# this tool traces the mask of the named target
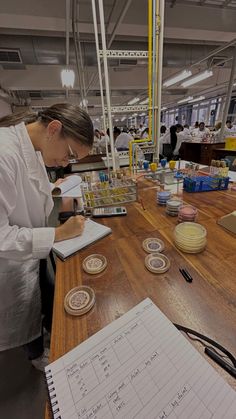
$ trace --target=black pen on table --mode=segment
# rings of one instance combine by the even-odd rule
[[[183,269],[183,270],[189,281],[190,282],[194,281],[193,280],[193,279],[189,272],[185,269]]]
[[[230,374],[235,378],[236,378],[236,367],[232,365],[228,362],[213,349],[214,348],[209,347],[205,347],[205,353],[219,365],[223,368]]]
[[[74,214],[72,215],[76,216],[77,215],[78,205],[77,199],[74,198],[73,201],[73,210]]]
[[[182,275],[187,282],[191,283],[193,279],[189,273],[184,269],[179,268],[179,270]]]

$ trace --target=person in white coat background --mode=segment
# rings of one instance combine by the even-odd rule
[[[82,158],[88,154],[93,144],[93,124],[87,113],[77,106],[66,103],[54,105],[38,113],[25,113],[9,115],[0,119],[0,275],[0,351],[22,346],[26,349],[28,357],[36,368],[42,370],[46,363],[48,353],[44,350],[42,326],[42,308],[44,312],[44,326],[50,331],[52,314],[53,290],[47,283],[45,260],[49,254],[54,242],[72,238],[83,232],[84,218],[80,216],[74,216],[58,227],[54,228],[47,227],[47,219],[53,207],[50,185],[45,166],[67,166],[70,158]]]

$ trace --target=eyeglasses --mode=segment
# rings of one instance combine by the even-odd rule
[[[69,163],[71,161],[78,160],[79,158],[78,154],[74,152],[68,142],[67,141],[69,151],[68,156]]]

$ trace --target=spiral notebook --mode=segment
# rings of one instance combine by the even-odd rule
[[[57,186],[52,188],[52,193],[53,197],[82,197],[82,193],[81,189],[82,179],[79,175],[71,175],[66,178],[61,184]]]
[[[62,259],[65,259],[83,248],[93,243],[111,233],[112,230],[108,227],[93,221],[89,219],[85,220],[85,225],[83,233],[81,235],[74,238],[54,243],[52,250]]]
[[[236,419],[236,393],[221,377],[216,371],[199,353],[192,345],[174,326],[148,297],[124,315],[45,368],[45,371],[53,415],[53,419],[135,419],[224,419]]]

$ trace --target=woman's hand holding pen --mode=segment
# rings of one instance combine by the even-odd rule
[[[55,242],[59,241],[64,240],[70,239],[75,237],[81,235],[84,229],[85,218],[84,217],[80,215],[76,215],[71,217],[63,224],[58,227],[55,228]]]

